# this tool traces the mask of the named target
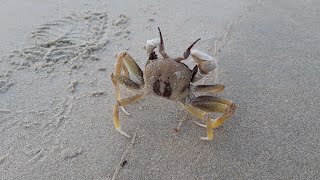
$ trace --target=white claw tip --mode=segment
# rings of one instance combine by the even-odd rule
[[[160,43],[160,38],[155,38],[151,40],[147,40],[147,47],[148,45],[153,46],[158,46]]]
[[[191,54],[193,58],[197,61],[212,61],[213,59],[214,58],[209,55],[203,52],[196,49],[191,49]]]
[[[196,121],[194,121],[195,124],[201,127],[207,128],[205,127],[207,126]]]
[[[207,141],[212,140],[207,137],[202,137],[199,139]]]
[[[128,138],[130,138],[130,135],[129,135],[123,131],[122,132],[121,128],[116,128],[117,131]]]
[[[125,108],[121,106],[122,111],[127,115],[129,116],[130,114],[131,113],[127,112]]]
[[[147,42],[146,49],[149,55],[160,43],[160,39],[158,38],[154,38],[156,39],[148,40],[147,40],[146,44]]]

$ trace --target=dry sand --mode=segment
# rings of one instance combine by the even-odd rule
[[[111,179],[117,169],[116,179],[320,179],[320,92],[320,30],[320,3],[316,1],[263,1],[246,0],[196,1],[120,1],[116,0],[106,1],[99,0],[87,1],[48,0],[44,1],[3,0],[0,4],[0,54],[0,179]],[[128,50],[142,68],[147,59],[144,47],[146,40],[158,37],[157,26],[162,28],[167,51],[171,55],[181,55],[185,48],[198,37],[203,39],[195,47],[213,55],[215,41],[219,43],[219,82],[226,85],[226,91],[221,96],[235,101],[239,106],[235,115],[221,127],[216,130],[214,141],[200,141],[200,137],[205,135],[205,130],[193,124],[194,117],[190,116],[176,103],[154,97],[150,97],[126,108],[132,114],[128,116],[121,112],[122,127],[130,135],[136,134],[135,143],[115,131],[112,120],[112,107],[115,100],[113,87],[108,75],[114,70],[115,54],[122,50]],[[187,120],[181,124],[181,130],[177,134],[173,130],[185,116]],[[205,82],[212,83],[218,78],[208,77]],[[119,162],[125,152],[123,167],[119,168]]]

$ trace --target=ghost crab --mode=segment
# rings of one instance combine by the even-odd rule
[[[207,129],[207,136],[200,139],[205,140],[213,140],[213,129],[223,124],[225,120],[232,116],[236,108],[235,102],[229,100],[213,96],[201,96],[195,97],[194,92],[201,92],[216,93],[224,91],[224,85],[220,84],[210,85],[194,85],[194,83],[206,75],[216,67],[210,56],[200,51],[191,49],[200,39],[198,39],[190,45],[181,57],[174,58],[170,58],[165,51],[163,40],[160,28],[158,28],[160,37],[160,43],[158,38],[147,41],[146,49],[149,57],[143,72],[132,57],[126,52],[122,52],[117,55],[117,61],[115,71],[111,76],[112,81],[115,87],[117,100],[114,106],[113,115],[114,125],[117,131],[127,137],[131,137],[121,129],[119,118],[119,107],[127,114],[123,107],[136,102],[147,95],[154,95],[163,97],[167,99],[180,102],[185,109],[191,114],[205,121],[206,124],[195,123]],[[120,93],[119,84],[125,85],[129,89],[137,90],[139,94],[124,98],[120,98]],[[187,59],[190,54],[197,65],[192,69],[189,69],[182,61]],[[219,117],[213,120],[208,116],[210,112],[224,113]],[[159,58],[154,50],[159,46],[159,52],[163,58]]]

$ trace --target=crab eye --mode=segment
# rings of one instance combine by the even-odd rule
[[[153,51],[153,52],[149,54],[149,56],[148,60],[154,60],[158,59],[158,58],[157,54]]]

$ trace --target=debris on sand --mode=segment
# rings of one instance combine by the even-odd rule
[[[65,150],[62,152],[62,155],[65,160],[70,159],[76,158],[76,157],[81,155],[83,152],[84,151],[80,148],[69,148]]]
[[[0,165],[2,165],[5,161],[7,157],[7,155],[3,155],[1,156],[0,157]]]
[[[155,19],[151,17],[150,18],[149,16],[148,21],[153,22],[155,21]]]
[[[11,81],[10,82],[8,78],[7,78],[3,80],[0,80],[0,93],[6,93],[10,87],[14,85],[15,83]]]
[[[105,91],[94,91],[90,93],[89,96],[90,97],[96,97],[104,95],[105,95],[109,94]]]
[[[112,25],[116,27],[117,30],[116,31],[113,35],[116,37],[124,38],[128,38],[130,33],[131,33],[127,28],[127,26],[129,19],[126,15],[122,14],[121,14],[118,19],[112,21]]]
[[[126,15],[122,14],[120,14],[119,19],[118,19],[114,21],[113,21],[112,25],[117,26],[123,25],[127,23],[129,19]]]
[[[76,80],[71,80],[69,84],[67,89],[68,89],[69,92],[73,93],[75,90],[75,88],[78,83],[78,81]]]

